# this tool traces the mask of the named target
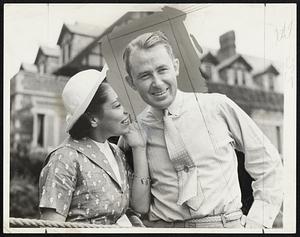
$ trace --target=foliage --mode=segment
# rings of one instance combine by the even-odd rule
[[[39,216],[38,211],[38,185],[39,175],[42,168],[43,162],[46,156],[46,151],[41,149],[34,149],[30,150],[18,147],[16,150],[11,149],[10,160],[10,217],[31,218],[36,218]]]
[[[10,217],[31,218],[38,218],[38,191],[35,181],[34,183],[30,176],[14,176],[11,181],[10,186]]]

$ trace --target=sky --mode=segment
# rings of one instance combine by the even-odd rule
[[[287,56],[287,49],[292,50],[288,38],[294,36],[296,27],[295,12],[293,5],[289,4],[267,4],[266,6],[260,4],[169,4],[167,5],[183,10],[188,13],[185,21],[185,25],[189,32],[194,35],[201,46],[214,49],[219,49],[219,36],[230,30],[234,30],[236,38],[236,49],[240,53],[267,58],[276,61],[284,61]],[[69,23],[82,22],[107,27],[128,11],[159,11],[165,4],[4,4],[4,74],[5,78],[9,79],[17,73],[22,62],[33,63],[40,45],[50,46],[55,46],[63,23]]]

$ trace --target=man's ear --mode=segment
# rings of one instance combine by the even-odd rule
[[[125,78],[130,87],[134,90],[137,90],[136,86],[134,85],[132,77],[128,75],[126,75]]]
[[[175,71],[176,72],[176,76],[180,75],[179,74],[179,59],[178,58],[174,58],[173,62]]]

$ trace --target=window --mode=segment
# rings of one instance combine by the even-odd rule
[[[63,63],[67,63],[70,59],[71,58],[71,54],[72,46],[70,42],[66,42],[63,46],[62,55]]]
[[[210,64],[206,64],[205,67],[205,72],[208,77],[208,79],[211,79],[212,77],[212,68]]]
[[[88,53],[85,57],[85,61],[86,65],[89,65],[89,55]]]
[[[244,69],[242,72],[242,85],[244,85],[245,87],[246,83],[246,77]]]
[[[71,43],[65,43],[63,47],[63,53],[62,57],[63,59],[63,63],[67,63],[71,57]]]
[[[69,53],[68,54],[68,49],[69,49],[67,44],[66,43],[63,47],[63,53],[62,57],[63,59],[63,63],[66,63],[68,59],[67,57]]]
[[[238,85],[238,71],[236,70],[234,70],[234,84],[237,85]]]
[[[38,114],[37,117],[37,145],[41,146],[42,148],[44,144],[44,125],[45,115],[43,114]]]
[[[269,74],[269,89],[270,91],[274,91],[274,78],[272,74]]]
[[[278,147],[277,145],[278,151],[281,155],[282,152],[281,141],[281,135],[280,126],[276,126],[277,141]]]
[[[40,74],[44,74],[46,70],[45,69],[45,64],[44,63],[40,63],[39,66],[39,72]]]
[[[221,79],[226,83],[227,83],[227,70],[226,69],[221,71],[220,72],[219,74]]]
[[[71,42],[70,42],[66,45],[68,45],[68,60],[71,58],[72,46]]]
[[[103,66],[104,64],[103,59],[102,48],[102,44],[100,41],[99,46],[99,54],[100,58],[99,56],[100,60],[100,66]]]

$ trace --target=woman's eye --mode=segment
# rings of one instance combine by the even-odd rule
[[[121,106],[121,104],[117,104],[113,107],[117,108]]]

